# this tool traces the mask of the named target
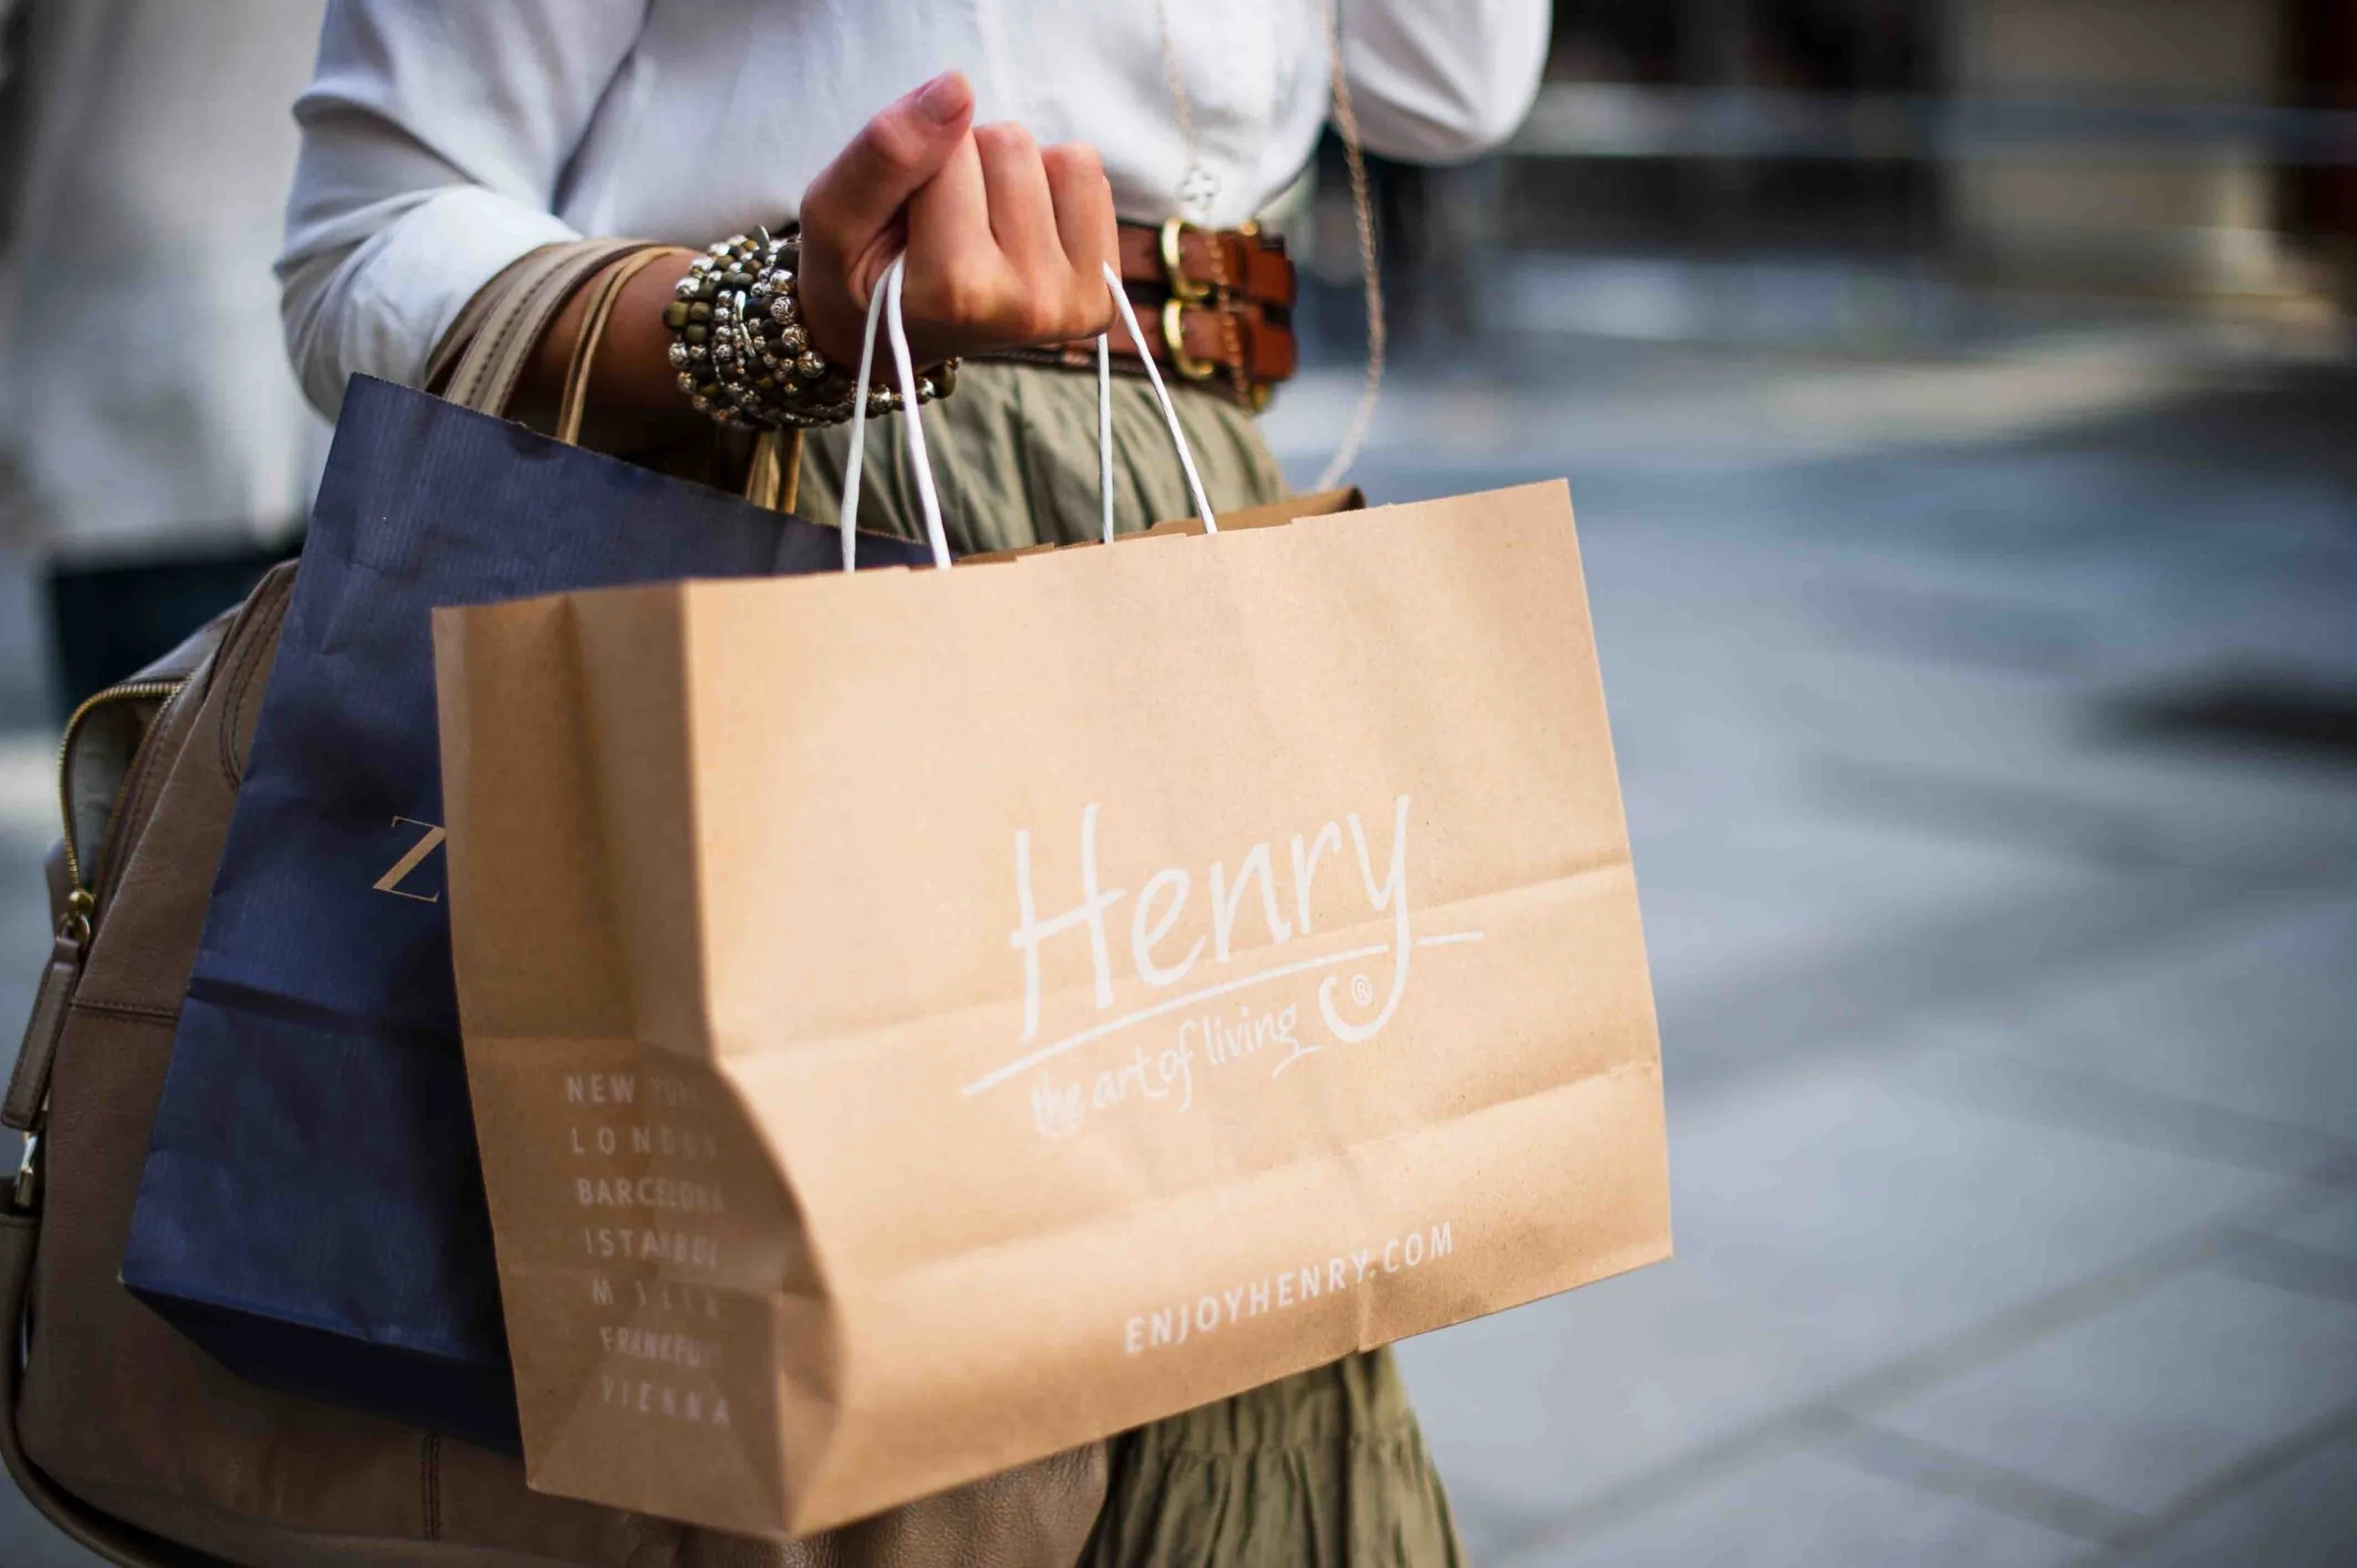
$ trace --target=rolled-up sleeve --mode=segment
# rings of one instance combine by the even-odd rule
[[[643,27],[648,0],[517,0],[446,5],[416,0],[333,0],[325,17],[315,78],[294,108],[303,138],[278,268],[286,348],[309,401],[332,418],[354,372],[416,384],[435,343],[473,294],[518,255],[576,234],[552,211],[565,166]]]
[[[1364,145],[1385,155],[1422,162],[1447,162],[1471,157],[1501,143],[1516,129],[1531,107],[1544,65],[1551,17],[1550,0],[1334,0],[1341,11],[1339,21],[1344,71]]]

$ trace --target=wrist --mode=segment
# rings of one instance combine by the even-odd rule
[[[590,369],[583,443],[594,448],[625,455],[659,447],[708,427],[679,397],[665,356],[671,336],[661,325],[660,313],[695,252],[674,249],[633,274],[613,306]],[[540,340],[511,414],[540,429],[551,426],[597,290],[594,280],[575,291]]]

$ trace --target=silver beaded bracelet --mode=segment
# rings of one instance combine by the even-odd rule
[[[828,360],[809,341],[800,313],[796,277],[801,251],[798,232],[773,238],[765,228],[714,244],[691,263],[663,317],[675,338],[668,353],[680,389],[694,407],[725,425],[774,428],[833,424],[852,417],[855,374]],[[918,401],[947,396],[954,389],[957,361],[951,359],[919,375]],[[898,390],[877,384],[867,393],[867,413],[872,417],[899,409],[903,401]]]

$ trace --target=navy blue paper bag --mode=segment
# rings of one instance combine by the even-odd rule
[[[254,1380],[515,1451],[517,1423],[459,1032],[442,877],[440,796],[430,610],[635,581],[839,568],[838,534],[719,492],[586,452],[412,389],[357,377],[342,410],[192,970],[122,1265],[123,1283],[233,1370]],[[863,536],[861,565],[926,562],[923,546]]]

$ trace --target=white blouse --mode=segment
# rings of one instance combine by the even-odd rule
[[[977,122],[1020,121],[1044,144],[1086,141],[1099,148],[1122,217],[1154,222],[1176,213],[1221,227],[1242,223],[1289,185],[1307,161],[1327,112],[1330,66],[1320,0],[1167,0],[1171,49],[1189,102],[1196,146],[1190,160],[1174,108],[1155,0],[332,0],[321,36],[317,77],[295,107],[304,137],[279,267],[287,346],[310,400],[331,413],[354,371],[414,383],[437,339],[470,296],[512,260],[536,246],[593,233],[699,243],[794,215],[806,185],[878,108],[948,66],[962,68],[978,91]],[[1345,72],[1366,146],[1420,162],[1466,158],[1504,139],[1528,110],[1544,60],[1549,0],[1338,0]]]

